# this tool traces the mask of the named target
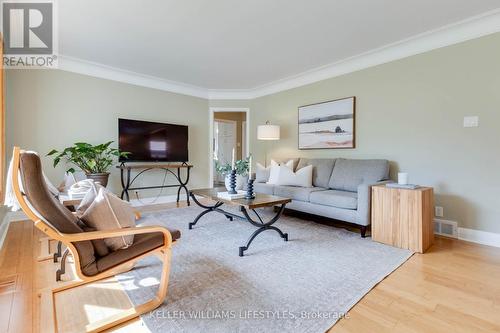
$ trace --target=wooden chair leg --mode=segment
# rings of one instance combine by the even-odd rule
[[[65,250],[62,256],[60,267],[56,272],[56,281],[61,281],[61,275],[65,274],[66,264],[67,257],[69,253],[69,249],[65,249]]]
[[[53,256],[54,263],[56,263],[58,262],[58,258],[61,257],[62,253],[62,242],[60,241],[58,241],[57,245],[57,249]]]

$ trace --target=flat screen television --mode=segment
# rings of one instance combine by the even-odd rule
[[[118,119],[119,127],[119,150],[125,152],[130,152],[130,155],[126,158],[121,157],[119,162],[184,162],[188,161],[188,126],[172,124],[151,122],[126,119]]]

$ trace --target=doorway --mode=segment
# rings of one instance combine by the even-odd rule
[[[231,163],[233,147],[235,150],[235,159],[238,160],[246,158],[248,154],[248,139],[247,135],[248,131],[247,110],[242,111],[233,109],[222,109],[211,109],[211,129],[210,133],[212,137],[211,143],[210,174],[211,186],[217,187],[224,185],[224,176],[217,173],[215,167],[216,163],[222,165]]]

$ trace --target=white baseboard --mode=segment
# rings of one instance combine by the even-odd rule
[[[7,213],[6,217],[8,221],[8,222],[21,221],[27,220],[28,218],[24,213],[24,212],[20,210],[21,211],[9,212]]]
[[[17,221],[22,221],[27,219],[27,216],[21,211],[18,211],[14,212],[7,212],[7,213],[4,218],[0,225],[0,249],[2,248],[7,232],[10,222]]]
[[[475,243],[497,247],[500,247],[500,234],[496,233],[488,232],[477,230],[458,227],[458,239]]]
[[[2,221],[0,223],[0,249],[2,248],[7,232],[9,223],[7,214]]]
[[[441,223],[451,225],[453,226],[453,234],[440,233],[435,230],[434,234],[461,240],[489,246],[500,247],[500,234],[478,230],[460,227],[458,227],[458,223],[455,221],[440,219],[435,219],[434,222],[437,223]]]

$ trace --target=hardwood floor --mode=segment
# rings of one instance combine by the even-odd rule
[[[368,293],[359,303],[352,308],[347,317],[340,321],[328,332],[500,332],[500,249],[444,238],[437,238],[435,243],[426,254],[416,254]],[[43,332],[43,324],[53,319],[46,315],[39,295],[44,289],[56,287],[54,276],[57,265],[50,260],[36,261],[40,251],[39,240],[41,235],[30,222],[15,222],[10,225],[4,245],[0,253],[0,333]],[[61,294],[57,299],[59,330],[65,332],[79,332],[89,322],[114,313],[130,306],[130,301],[118,282],[112,278],[98,284],[81,288],[75,291]],[[113,330],[113,332],[150,332],[139,319]],[[147,207],[148,211],[175,207],[175,204]],[[64,280],[72,279],[71,269],[67,269]]]

